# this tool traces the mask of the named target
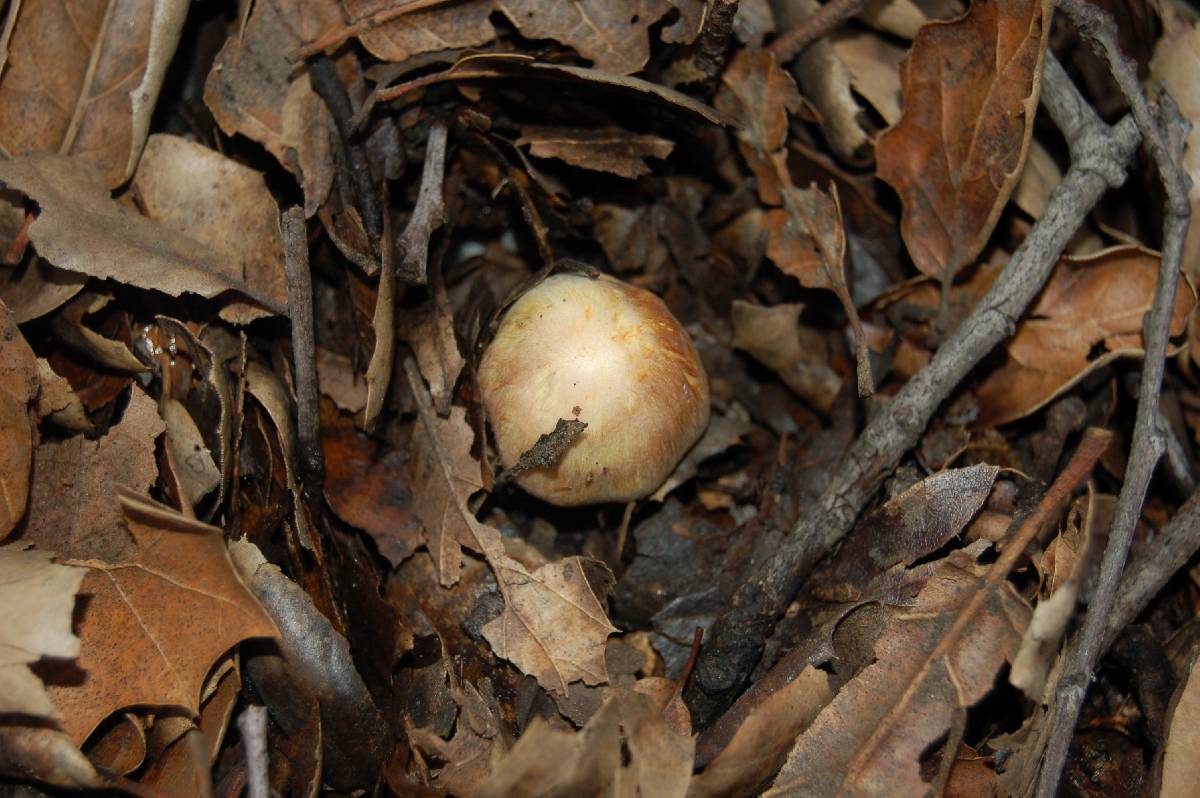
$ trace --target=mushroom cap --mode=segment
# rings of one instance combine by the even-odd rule
[[[551,275],[517,300],[507,311],[479,366],[479,384],[502,462],[509,468],[561,419],[578,419],[588,424],[554,469],[532,468],[517,477],[516,482],[534,496],[561,506],[630,501],[646,496],[663,483],[704,430],[710,415],[708,379],[689,335],[657,296],[646,290],[606,276],[596,278],[574,274]]]

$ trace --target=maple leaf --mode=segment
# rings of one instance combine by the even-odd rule
[[[126,523],[137,547],[136,554],[123,562],[76,561],[89,568],[79,592],[87,598],[79,628],[81,644],[75,671],[54,667],[45,669],[48,693],[61,716],[61,726],[77,745],[82,743],[103,719],[116,710],[133,705],[176,706],[198,715],[202,688],[213,663],[238,642],[251,637],[271,637],[279,635],[273,622],[236,574],[225,545],[223,532],[144,498],[122,491],[120,501]]]

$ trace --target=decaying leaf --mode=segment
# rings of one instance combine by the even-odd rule
[[[227,134],[241,133],[263,145],[281,164],[288,165],[284,147],[291,143],[284,129],[284,111],[295,69],[288,58],[302,42],[314,38],[326,29],[342,25],[342,15],[335,0],[264,0],[255,3],[248,19],[239,34],[228,38],[216,58],[204,88],[204,100],[217,122]]]
[[[73,658],[79,654],[80,641],[72,631],[72,616],[78,591],[86,573],[85,569],[54,563],[50,552],[22,550],[10,546],[0,548],[0,604],[6,608],[0,624],[0,714],[55,717],[59,714],[40,681],[27,667],[42,657]]]
[[[28,498],[33,446],[33,427],[28,407],[38,394],[38,369],[36,357],[16,326],[6,305],[0,301],[0,541],[7,536],[25,513]]]
[[[139,388],[133,387],[122,419],[100,439],[93,441],[78,436],[59,441],[49,440],[41,442],[35,454],[29,517],[23,536],[45,551],[52,551],[64,558],[116,562],[135,555],[134,543],[121,525],[121,512],[113,496],[120,485],[139,492],[147,491],[157,478],[153,441],[166,429],[154,401]]]
[[[994,425],[1012,421],[1037,410],[1091,372],[1121,357],[1139,357],[1143,349],[1142,321],[1152,302],[1161,256],[1144,248],[1127,246],[1108,249],[1090,257],[1060,259],[1035,305],[1018,325],[1015,335],[1005,343],[1006,357],[1001,366],[987,375],[976,392],[980,406],[979,424]],[[1197,300],[1195,294],[1181,275],[1170,331],[1173,336],[1181,335]]]
[[[1197,784],[1200,780],[1200,681],[1194,661],[1191,668],[1172,701],[1169,725],[1163,756],[1160,795],[1164,798],[1183,798],[1194,793]]]
[[[194,714],[200,710],[201,689],[214,662],[240,641],[250,637],[278,635],[274,624],[235,573],[220,530],[195,521],[130,492],[119,497],[125,522],[136,546],[132,556],[119,562],[79,561],[89,569],[79,592],[90,597],[79,625],[80,651],[76,668],[47,668],[44,674],[49,693],[60,715],[60,725],[80,745],[103,719],[117,709],[142,704],[178,707]]]
[[[985,588],[983,577],[989,568],[974,561],[981,544],[954,552],[940,562],[938,578],[929,580],[910,608],[896,613],[875,645],[876,660],[846,685],[798,739],[768,795],[820,796],[845,794],[882,795],[921,793],[925,788],[919,764],[923,751],[949,728],[953,715],[971,706],[989,691],[1001,666],[1014,655],[1030,613],[1027,606],[1006,581]]]
[[[229,291],[249,298],[271,312],[285,313],[284,305],[246,285],[242,280],[227,273],[227,265],[209,248],[191,238],[137,214],[111,199],[98,173],[84,163],[61,156],[38,153],[0,163],[0,183],[25,194],[37,203],[41,212],[29,231],[30,239],[41,255],[58,267],[177,296],[190,293],[212,298]]]
[[[541,158],[556,158],[576,167],[610,173],[633,179],[651,172],[645,158],[665,159],[675,146],[669,140],[649,134],[635,134],[619,128],[585,129],[538,126],[523,126],[517,145],[528,145],[533,156]]]
[[[949,282],[981,252],[1020,176],[1032,133],[1052,4],[1046,0],[1020,0],[1016,2],[978,3],[962,19],[927,24],[917,35],[903,70],[904,110],[900,122],[879,137],[876,151],[878,176],[890,184],[900,196],[903,207],[901,233],[914,262],[924,274]]]
[[[12,39],[7,70],[0,84],[0,138],[9,157],[48,150],[74,156],[98,170],[108,188],[118,186],[133,173],[149,130],[150,120],[170,62],[180,38],[189,5],[188,0],[141,0],[71,3],[50,0],[23,1]]]

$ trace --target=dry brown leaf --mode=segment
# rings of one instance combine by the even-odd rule
[[[954,715],[979,701],[992,687],[997,672],[1015,652],[1028,619],[1029,608],[1006,580],[989,587],[983,580],[989,568],[974,559],[985,545],[978,543],[937,562],[938,578],[930,579],[909,608],[896,611],[874,648],[876,660],[846,685],[800,737],[767,795],[822,796],[923,794],[929,785],[921,778],[920,761],[925,750],[947,731]]]
[[[687,793],[688,798],[735,798],[752,795],[767,775],[773,773],[782,763],[797,737],[811,722],[832,697],[827,673],[808,665],[802,672],[782,688],[773,692],[744,719],[730,741],[702,771],[692,777]]]
[[[840,34],[831,39],[833,50],[849,71],[851,86],[874,107],[888,124],[895,124],[901,117],[901,99],[900,66],[906,51],[882,37],[869,32],[860,31]]]
[[[183,404],[172,398],[168,397],[163,400],[160,410],[166,429],[167,453],[178,485],[182,494],[182,499],[188,503],[188,510],[195,508],[202,498],[221,485],[222,475],[204,441],[196,422]]]
[[[608,261],[617,273],[644,272],[648,274],[656,274],[671,256],[659,235],[659,229],[654,217],[654,206],[647,205],[631,208],[609,203],[597,203],[593,210],[594,233]]]
[[[322,403],[321,425],[322,447],[325,462],[324,493],[326,502],[342,520],[367,532],[374,539],[379,551],[393,566],[397,566],[411,555],[424,541],[423,530],[413,510],[412,480],[402,452],[394,450],[382,450],[378,443],[361,432],[344,416],[330,409],[327,403]]]
[[[903,70],[904,110],[901,121],[880,136],[876,145],[877,174],[897,191],[903,206],[901,231],[905,244],[920,272],[949,282],[981,252],[1020,176],[1033,127],[1052,4],[1046,0],[1016,0],[1012,2],[975,4],[963,19],[928,24],[918,33]]]
[[[4,615],[0,622],[0,714],[54,717],[58,714],[41,681],[28,667],[42,657],[73,658],[79,655],[80,642],[71,629],[76,594],[87,570],[53,563],[51,552],[21,550],[9,545],[0,549],[0,606],[4,606]]]
[[[64,558],[105,560],[115,562],[133,555],[134,548],[127,532],[122,528],[120,511],[114,499],[115,488],[125,486],[139,492],[148,490],[159,476],[155,456],[155,439],[165,428],[153,400],[135,385],[121,421],[97,441],[78,436],[59,441],[47,440],[39,445],[35,454],[29,516],[23,536],[41,549],[55,552]]]
[[[252,361],[246,365],[245,380],[246,391],[260,403],[270,418],[279,436],[279,441],[286,471],[285,480],[293,499],[293,516],[298,539],[304,548],[312,550],[313,533],[309,525],[303,499],[303,489],[298,475],[299,467],[297,434],[293,414],[293,402],[291,394],[281,378],[259,361]]]
[[[0,301],[0,540],[6,538],[25,513],[29,497],[34,427],[30,415],[30,403],[37,397],[39,384],[37,360],[32,350],[18,329],[6,305]]]
[[[65,430],[72,432],[89,432],[94,428],[87,416],[81,401],[66,379],[55,373],[46,358],[38,358],[37,362],[38,376],[40,384],[35,410],[35,414],[38,419],[47,418]]]
[[[502,613],[480,630],[498,656],[511,660],[522,671],[535,677],[544,688],[565,696],[570,682],[581,680],[590,685],[606,683],[605,641],[616,630],[607,619],[602,596],[598,597],[585,571],[594,566],[600,579],[611,583],[612,576],[604,565],[576,556],[530,569],[507,555],[499,530],[478,521],[467,505],[468,496],[482,488],[478,463],[469,455],[473,435],[462,408],[454,407],[446,420],[436,415],[416,364],[410,359],[405,361],[406,376],[418,402],[420,422],[413,436],[414,510],[425,526],[442,585],[454,585],[461,569],[462,544],[482,554],[492,569],[505,605]]]
[[[631,690],[614,690],[605,703],[577,734],[554,726],[537,717],[510,751],[493,765],[490,777],[477,794],[481,798],[516,798],[529,795],[635,795],[682,798],[686,791],[692,765],[694,744],[691,738],[672,731],[656,705],[647,697]]]
[[[700,439],[688,452],[669,477],[648,499],[652,501],[664,501],[669,494],[678,487],[694,477],[698,472],[700,465],[707,459],[723,452],[740,442],[742,436],[754,430],[754,425],[747,419],[730,414],[722,414],[714,412],[710,418],[709,424]]]
[[[452,311],[441,287],[433,286],[435,297],[419,307],[402,315],[398,327],[400,338],[408,343],[416,356],[422,374],[427,378],[434,404],[440,415],[449,414],[454,388],[465,362],[460,352],[454,328]]]
[[[1169,712],[1168,728],[1164,744],[1160,798],[1183,798],[1194,795],[1200,779],[1200,669],[1194,659],[1189,673],[1178,689]]]
[[[361,34],[359,38],[368,51],[384,61],[402,62],[421,53],[480,46],[495,39],[495,30],[488,18],[495,9],[491,0],[463,0],[405,14]],[[346,10],[352,19],[363,19],[380,10],[396,6],[395,0],[343,0]]]
[[[521,127],[517,145],[528,145],[533,157],[557,159],[576,167],[610,173],[633,180],[652,171],[645,159],[649,157],[664,159],[669,156],[674,146],[671,141],[651,134],[635,134],[620,128],[585,129],[527,125]]]
[[[137,214],[111,199],[97,172],[77,160],[54,155],[37,153],[23,158],[0,162],[0,182],[29,196],[41,210],[28,235],[41,256],[61,268],[177,296],[188,292],[211,298],[229,291],[236,291],[275,313],[286,313],[286,307],[226,273],[227,266],[217,254],[200,242]]]
[[[7,68],[0,86],[0,140],[7,156],[14,157],[40,151],[52,151],[75,157],[97,168],[109,188],[122,184],[134,171],[148,132],[151,116],[166,72],[179,40],[189,5],[188,0],[112,0],[69,4],[55,0],[28,0],[22,4],[13,35]]]
[[[320,393],[330,398],[338,408],[353,414],[364,409],[366,402],[366,384],[364,378],[354,372],[352,360],[347,356],[318,346],[316,353],[316,366]]]
[[[223,266],[223,272],[279,307],[287,307],[287,292],[279,209],[261,173],[206,147],[177,136],[157,134],[150,137],[131,185],[146,216],[206,246]],[[251,306],[238,311],[235,321],[242,324],[267,313]],[[230,307],[221,314],[228,319]]]
[[[25,265],[14,269],[0,269],[0,297],[9,307],[16,322],[22,324],[50,313],[75,296],[83,287],[88,279],[85,275],[59,268],[36,256]]]
[[[980,407],[978,425],[997,425],[1023,417],[1039,409],[1089,373],[1121,357],[1142,355],[1142,318],[1151,308],[1159,268],[1160,254],[1138,247],[1115,247],[1085,258],[1060,258],[1037,302],[1018,325],[1015,335],[1005,343],[1006,358],[1001,366],[987,375],[976,392]],[[1181,335],[1197,300],[1194,292],[1181,276],[1171,326],[1172,336]]]
[[[650,54],[648,29],[671,8],[664,0],[576,0],[570,3],[540,3],[536,0],[493,0],[496,7],[503,12],[525,37],[533,39],[553,39],[573,48],[594,63],[598,70],[620,75],[638,72],[646,63]]]
[[[0,774],[18,780],[35,779],[45,783],[70,789],[89,788],[101,788],[108,785],[108,780],[100,776],[87,758],[65,733],[52,728],[9,725],[1,725],[0,730]]]
[[[261,144],[283,165],[291,168],[284,147],[296,145],[284,128],[284,110],[296,69],[289,59],[304,41],[314,39],[325,31],[343,24],[342,13],[335,0],[260,0],[254,3],[248,21],[238,35],[230,36],[216,58],[205,86],[204,99],[221,129],[230,136],[240,133]]]
[[[285,164],[299,179],[304,197],[304,214],[307,219],[315,216],[332,189],[335,175],[335,159],[331,137],[334,121],[326,104],[312,88],[309,75],[305,73],[291,84],[281,112],[281,138],[287,155],[292,150],[296,156]]]
[[[275,625],[236,574],[224,543],[224,533],[129,492],[120,496],[121,511],[136,548],[132,557],[121,562],[79,561],[90,569],[79,592],[90,596],[79,625],[81,644],[77,667],[45,676],[52,700],[62,715],[61,726],[78,746],[103,719],[120,708],[143,704],[179,707],[195,715],[200,709],[201,689],[214,662],[239,642],[250,637],[277,636]]]
[[[1034,139],[1030,146],[1021,175],[1012,195],[1012,200],[1016,205],[1035,219],[1040,218],[1051,193],[1062,180],[1062,172],[1046,148]]]
[[[798,323],[804,304],[783,304],[766,307],[735,299],[732,306],[733,347],[746,351],[773,371],[800,397],[822,412],[829,412],[841,388],[842,380],[829,364],[826,341],[821,333]]]

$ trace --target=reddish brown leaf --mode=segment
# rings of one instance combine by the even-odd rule
[[[120,562],[83,561],[90,569],[79,592],[89,596],[80,624],[81,649],[76,673],[61,672],[61,682],[47,676],[49,694],[62,715],[62,728],[80,745],[103,719],[120,708],[144,704],[180,707],[194,715],[199,712],[202,686],[214,662],[242,639],[278,635],[274,624],[235,573],[221,531],[127,492],[120,500],[125,522],[137,548],[130,558]]]
[[[660,137],[647,134],[635,134],[619,128],[588,129],[536,126],[522,126],[517,145],[529,145],[531,155],[541,158],[555,158],[577,167],[610,173],[632,179],[648,174],[651,170],[645,159],[649,157],[664,159],[673,151],[673,143]]]
[[[924,274],[951,281],[982,249],[1019,178],[1030,141],[1052,4],[1046,0],[975,3],[967,15],[954,21],[929,23],[919,31],[903,69],[904,112],[900,122],[880,136],[876,146],[877,174],[898,192],[903,206],[901,233],[915,264]]]
[[[1122,357],[1135,357],[1143,354],[1142,320],[1152,304],[1159,266],[1160,254],[1138,247],[1116,247],[1086,258],[1061,258],[1037,301],[1005,345],[1007,357],[1001,366],[988,374],[976,392],[980,406],[979,425],[995,425],[1018,419],[1040,408],[1094,370]],[[1171,326],[1172,335],[1182,335],[1197,298],[1181,276]]]
[[[30,0],[21,4],[4,78],[0,83],[0,139],[8,156],[18,156],[40,151],[52,151],[75,156],[99,169],[108,187],[119,185],[132,174],[145,141],[157,97],[180,36],[189,6],[188,0],[109,0],[105,2],[66,3],[55,0]]]

